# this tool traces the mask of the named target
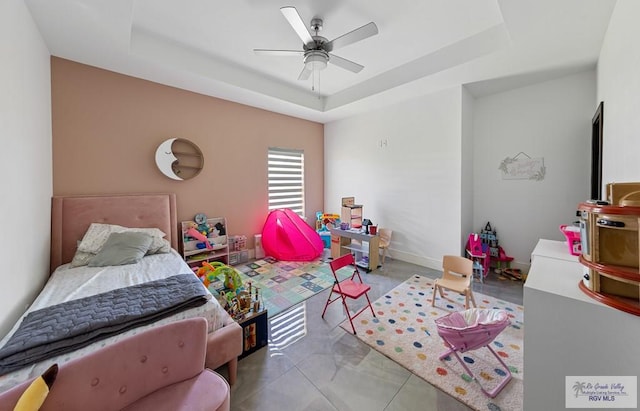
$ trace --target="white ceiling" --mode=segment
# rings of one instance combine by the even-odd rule
[[[133,76],[273,111],[324,123],[461,84],[466,84],[474,95],[481,95],[587,69],[595,65],[615,0],[291,0],[287,2],[255,0],[25,0],[52,55]],[[372,21],[376,23],[380,33],[332,52],[366,67],[356,75],[332,64],[305,82],[296,79],[303,67],[302,57],[279,57],[256,55],[253,48],[301,50],[302,43],[279,9],[283,6],[295,6],[306,24],[315,16],[324,19],[324,29],[318,34],[330,40]]]

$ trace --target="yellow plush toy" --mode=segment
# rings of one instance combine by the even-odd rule
[[[36,411],[40,409],[46,398],[57,376],[58,370],[58,364],[53,364],[40,376],[34,380],[20,397],[13,411]]]

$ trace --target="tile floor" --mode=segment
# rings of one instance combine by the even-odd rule
[[[320,316],[330,290],[326,290],[270,320],[270,344],[239,361],[238,378],[231,390],[231,409],[235,411],[308,410],[383,411],[444,410],[448,411],[469,410],[465,405],[436,388],[378,352],[370,348],[338,326],[345,318],[339,301],[329,307],[323,320]],[[414,274],[440,278],[442,272],[387,258],[384,267],[363,275],[363,279],[373,287],[369,294],[372,302]],[[522,282],[498,279],[497,274],[491,273],[484,283],[474,282],[475,291],[522,305]],[[224,367],[217,371],[224,375],[227,371]]]

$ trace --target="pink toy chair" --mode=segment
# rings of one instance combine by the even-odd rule
[[[503,247],[499,246],[498,249],[498,257],[493,260],[495,260],[496,268],[496,272],[499,273],[507,269],[511,268],[511,263],[514,259],[514,257],[508,256],[504,250]]]
[[[484,279],[488,274],[490,267],[490,256],[487,244],[483,244],[478,233],[470,233],[466,246],[466,254],[473,262],[473,269],[474,277],[476,273],[482,283]]]
[[[355,328],[352,320],[369,308],[375,318],[375,313],[372,307],[367,293],[370,289],[369,285],[363,283],[357,268],[354,267],[354,271],[351,277],[339,282],[336,272],[340,269],[347,266],[354,265],[354,259],[352,254],[347,254],[330,262],[330,266],[334,277],[334,283],[322,314],[323,319],[328,305],[340,299],[341,300],[351,325],[354,334],[356,334]],[[347,298],[355,300],[363,296],[366,298],[368,304],[352,315],[350,312],[347,303]],[[334,293],[338,295],[335,298],[331,299]],[[358,282],[354,281],[357,276]]]
[[[511,380],[512,375],[508,367],[489,345],[510,323],[507,313],[503,310],[491,309],[470,309],[465,311],[448,314],[435,320],[437,331],[449,349],[440,355],[439,359],[442,360],[452,353],[468,374],[478,384],[485,395],[494,398],[506,385]],[[481,384],[458,354],[477,349],[485,346],[500,363],[504,369],[506,375],[500,383],[491,391],[487,391]]]

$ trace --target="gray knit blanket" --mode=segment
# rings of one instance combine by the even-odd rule
[[[209,295],[198,278],[192,274],[180,274],[163,279],[118,289],[88,297],[70,301],[31,312],[26,316],[17,330],[0,350],[0,375],[19,369],[29,364],[37,362],[84,347],[94,342],[136,327],[150,323],[184,310],[204,304],[207,300]]]

